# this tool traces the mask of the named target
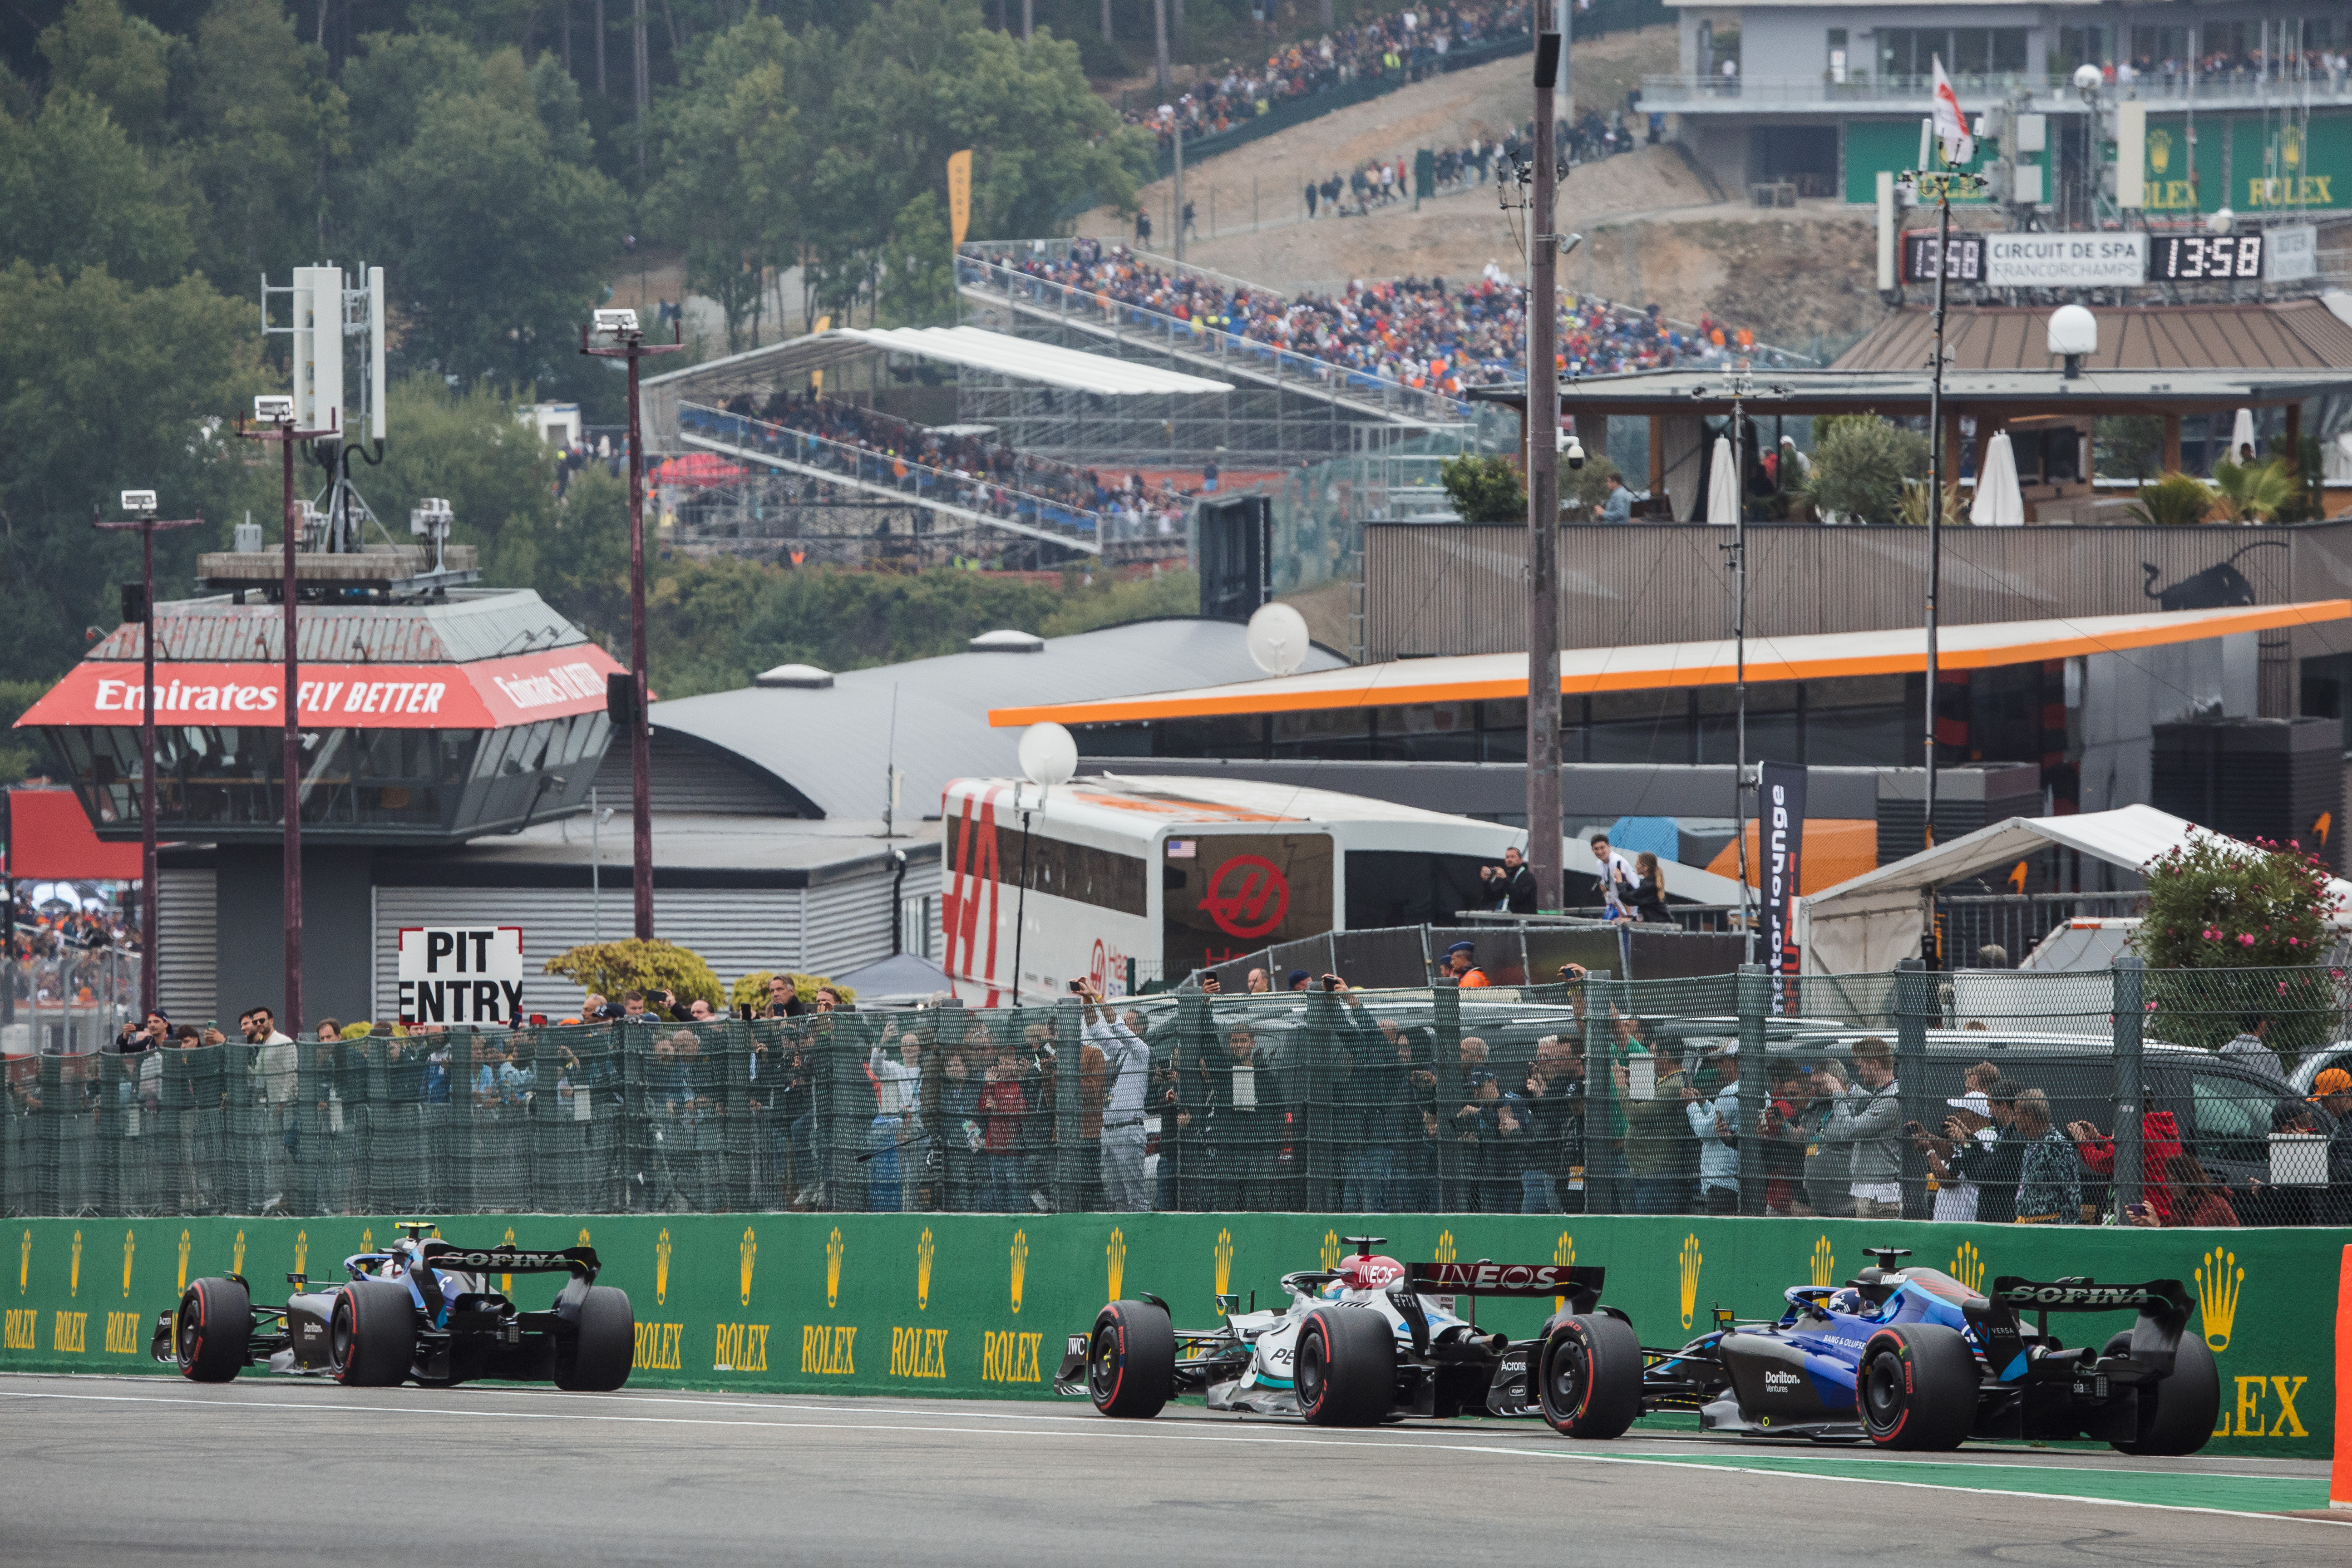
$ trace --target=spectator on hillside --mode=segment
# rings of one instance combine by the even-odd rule
[[[2046,1096],[2038,1088],[2020,1090],[2015,1100],[2015,1131],[2023,1146],[2017,1190],[2015,1223],[2074,1225],[2081,1222],[2081,1164],[2074,1145],[2053,1123]]]
[[[993,1043],[994,1063],[986,1070],[978,1103],[982,1122],[982,1207],[996,1214],[1027,1211],[1029,1184],[1024,1150],[1028,1105],[1016,1050],[1010,1038]]]
[[[1766,1107],[1763,1122],[1764,1134],[1801,1152],[1801,1198],[1791,1197],[1792,1211],[1807,1215],[1844,1218],[1854,1211],[1852,1189],[1853,1145],[1831,1141],[1821,1135],[1846,1086],[1833,1058],[1822,1058],[1804,1068],[1806,1079],[1801,1102],[1790,1105],[1795,1115],[1788,1116],[1777,1103]]]
[[[1612,1079],[1626,1119],[1625,1158],[1632,1175],[1635,1213],[1655,1215],[1686,1213],[1692,1209],[1699,1150],[1684,1104],[1686,1076],[1680,1063],[1662,1053],[1657,1055],[1654,1090],[1648,1098],[1636,1098],[1631,1070],[1624,1061],[1612,1063]]]
[[[1731,1041],[1711,1054],[1708,1059],[1717,1068],[1717,1085],[1710,1096],[1703,1095],[1696,1085],[1686,1081],[1681,1091],[1686,1121],[1698,1144],[1699,1204],[1705,1212],[1718,1215],[1736,1215],[1739,1210],[1738,1078],[1741,1067],[1738,1042]]]
[[[1955,1163],[1962,1148],[1990,1145],[1996,1139],[1990,1103],[1982,1090],[1973,1088],[1946,1102],[1950,1110],[1940,1137],[1920,1130],[1912,1138],[1937,1185],[1931,1218],[1940,1222],[1969,1222],[1977,1218],[1982,1189]]]
[[[2173,1113],[2162,1110],[2143,1112],[2141,1142],[2142,1204],[2149,1212],[2147,1223],[2155,1226],[2172,1225],[2176,1202],[2172,1183],[2172,1166],[2186,1152]],[[2070,1123],[2066,1130],[2084,1167],[2101,1176],[2113,1176],[2116,1167],[2116,1143],[2085,1120]],[[2119,1223],[2137,1223],[2137,1215],[2119,1215]]]
[[[1814,1212],[1804,1193],[1805,1148],[1780,1131],[1801,1121],[1811,1099],[1811,1075],[1798,1063],[1773,1063],[1769,1092],[1758,1126],[1763,1141],[1762,1163],[1766,1179],[1765,1215],[1771,1216],[1810,1215]]]
[[[1258,1047],[1254,1029],[1238,1024],[1226,1034],[1224,1061],[1212,1068],[1207,1078],[1218,1207],[1244,1211],[1273,1208],[1278,1147],[1290,1118],[1286,1085],[1270,1053]]]
[[[1089,990],[1084,994],[1088,1045],[1099,1054],[1104,1082],[1100,1093],[1100,1178],[1106,1207],[1114,1212],[1145,1212],[1153,1208],[1152,1194],[1145,1172],[1147,1137],[1144,1123],[1151,1074],[1151,1052],[1142,1037],[1146,1023],[1141,1012],[1131,1010],[1121,1019],[1100,995]]]
[[[1825,1063],[1831,1110],[1818,1134],[1824,1142],[1848,1146],[1850,1153],[1849,1184],[1851,1211],[1857,1219],[1887,1219],[1902,1217],[1900,1144],[1901,1110],[1890,1045],[1874,1036],[1858,1042],[1853,1052],[1855,1083],[1847,1088],[1834,1063]]]
[[[788,974],[773,974],[767,982],[768,1003],[766,1016],[770,1017],[798,1016],[805,1010],[798,996],[792,976]]]

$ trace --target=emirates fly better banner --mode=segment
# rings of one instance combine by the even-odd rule
[[[1800,891],[1808,771],[1803,766],[1767,763],[1760,764],[1759,778],[1761,890],[1767,965],[1773,978],[1772,1012],[1785,1013],[1801,962],[1795,938],[1795,902]]]

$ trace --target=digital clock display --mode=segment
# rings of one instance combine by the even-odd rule
[[[2149,250],[2147,281],[2191,281],[2236,279],[2259,279],[2263,273],[2263,237],[2258,232],[2241,235],[2181,235],[2153,237]]]

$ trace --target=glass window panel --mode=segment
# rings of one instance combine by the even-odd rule
[[[1687,698],[1682,690],[1596,693],[1591,697],[1593,720],[1587,737],[1588,759],[1595,763],[1681,763],[1689,761],[1690,737]]]
[[[1276,758],[1369,759],[1371,747],[1371,709],[1350,709],[1280,714],[1274,715],[1273,751]]]
[[[1387,707],[1378,711],[1378,752],[1382,758],[1410,761],[1476,761],[1479,755],[1475,705],[1460,702]]]

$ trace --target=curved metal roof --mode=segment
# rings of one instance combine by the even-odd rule
[[[1196,616],[1139,622],[1047,640],[1034,652],[966,652],[836,675],[831,688],[751,688],[654,703],[649,713],[654,729],[688,738],[774,778],[828,817],[873,818],[882,815],[892,762],[905,776],[898,821],[936,815],[946,783],[958,776],[1018,775],[1017,731],[991,726],[992,708],[1087,702],[1165,689],[1181,680],[1222,685],[1261,676],[1247,654],[1244,625]],[[1302,673],[1340,668],[1346,662],[1328,648],[1312,647]]]

